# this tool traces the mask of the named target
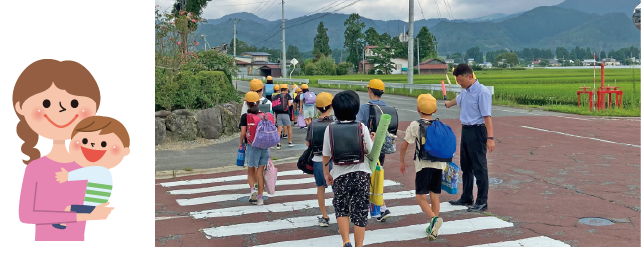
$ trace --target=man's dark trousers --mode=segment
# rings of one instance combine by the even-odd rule
[[[487,153],[487,130],[485,125],[477,125],[469,126],[463,125],[460,150],[460,165],[463,172],[463,192],[461,198],[464,201],[474,201],[473,193],[474,177],[476,177],[476,184],[478,189],[476,203],[477,205],[486,204],[487,200],[489,184],[486,153]]]

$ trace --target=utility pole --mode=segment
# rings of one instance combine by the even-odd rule
[[[413,50],[414,50],[413,46],[414,42],[413,38],[414,6],[414,0],[409,0],[409,21],[408,42],[408,84],[413,84],[413,74],[414,54]]]
[[[417,63],[418,72],[419,76],[421,72],[420,66],[421,62],[419,61],[421,60],[420,55],[420,46],[418,38],[416,38],[417,46],[417,59],[418,65]]]
[[[233,50],[234,56],[234,66],[236,66],[236,59],[235,61],[236,53],[236,48],[237,42],[236,38],[237,32],[236,27],[239,20],[240,19],[234,19],[234,46]]]
[[[366,44],[363,45],[365,45],[363,51],[363,59],[362,63],[363,69],[363,75],[365,75],[365,56],[366,48]]]
[[[282,65],[281,70],[282,68],[282,72],[281,76],[283,76],[283,74],[285,74],[284,78],[285,77],[287,72],[286,61],[286,56],[285,37],[285,29],[284,10],[284,0],[282,0],[281,7],[282,5]]]

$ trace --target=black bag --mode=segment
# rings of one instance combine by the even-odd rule
[[[322,156],[323,145],[324,139],[324,134],[326,129],[328,125],[329,125],[336,120],[333,116],[328,116],[330,117],[325,118],[320,121],[316,121],[311,124],[311,139],[310,146],[314,155]]]
[[[360,122],[352,122],[346,123],[334,122],[329,125],[330,142],[332,153],[332,160],[335,165],[351,165],[365,162],[364,161],[364,148],[362,126]]]
[[[284,94],[279,94],[277,95],[272,97],[272,109],[274,113],[279,113],[277,114],[286,113],[287,111],[287,103],[288,103],[286,99],[283,95]]]
[[[301,170],[306,174],[313,174],[313,163],[312,158],[313,154],[311,152],[311,147],[307,149],[306,149],[298,160],[297,167]]]
[[[398,116],[397,111],[394,107],[369,104],[369,119],[367,125],[371,132],[376,132],[378,124],[379,124],[382,114],[388,114],[391,116],[391,120],[390,124],[388,128],[388,132],[395,135],[397,134],[398,124]]]
[[[271,105],[267,104],[268,100],[266,99],[264,100],[263,101],[263,102],[258,105],[259,109],[259,111],[263,112],[268,113],[271,111]]]

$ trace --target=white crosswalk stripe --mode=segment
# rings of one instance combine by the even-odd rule
[[[303,174],[298,169],[278,172],[277,190],[275,195],[264,194],[270,198],[261,206],[245,205],[194,211],[173,216],[156,216],[156,223],[187,218],[198,220],[208,219],[210,227],[197,229],[210,241],[222,240],[235,237],[261,237],[261,233],[273,232],[281,230],[287,234],[301,230],[310,231],[312,236],[306,239],[294,240],[283,238],[264,241],[256,247],[333,247],[340,246],[342,240],[338,232],[331,233],[318,227],[318,200],[314,198],[298,201],[269,202],[275,197],[295,198],[301,195],[315,195],[318,189],[305,184],[314,183],[313,176],[295,179],[287,179],[288,177]],[[175,195],[177,204],[184,207],[230,201],[234,201],[249,195],[245,172],[239,171],[238,175],[161,183],[168,194]],[[415,220],[422,215],[426,217],[420,224],[397,226],[391,223],[382,224],[384,228],[366,231],[364,245],[378,244],[392,242],[403,242],[427,237],[425,230],[429,225],[427,217],[416,203],[389,207],[393,214],[401,221],[406,215]],[[514,227],[513,223],[494,217],[482,215],[473,218],[450,220],[448,214],[467,209],[463,206],[453,206],[443,201],[440,205],[440,215],[444,220],[438,234],[447,239],[447,235],[466,234],[473,234],[480,231]],[[544,236],[538,236],[516,240],[492,242],[492,238],[486,238],[486,243],[468,247],[569,247],[567,243]],[[389,203],[393,200],[411,200],[415,202],[415,191],[409,185],[399,189],[400,183],[386,179],[383,185],[387,188],[383,198]],[[259,220],[253,219],[237,223],[229,223],[233,218],[261,213],[267,216],[255,216],[251,218],[268,218]],[[329,213],[331,227],[336,227],[335,214]],[[325,205],[331,208],[333,198],[325,198]],[[197,185],[224,183],[216,186],[197,186]],[[221,217],[225,226],[216,225]],[[387,187],[397,186],[395,191],[389,191]],[[222,191],[231,191],[231,194],[216,194]],[[325,189],[326,193],[332,193],[331,187]],[[298,212],[286,217],[286,212]],[[173,189],[177,187],[187,187],[188,189]],[[349,234],[353,244],[354,234]]]

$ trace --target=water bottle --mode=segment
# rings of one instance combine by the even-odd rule
[[[237,156],[237,166],[244,166],[245,162],[245,146],[244,144],[239,148]]]

